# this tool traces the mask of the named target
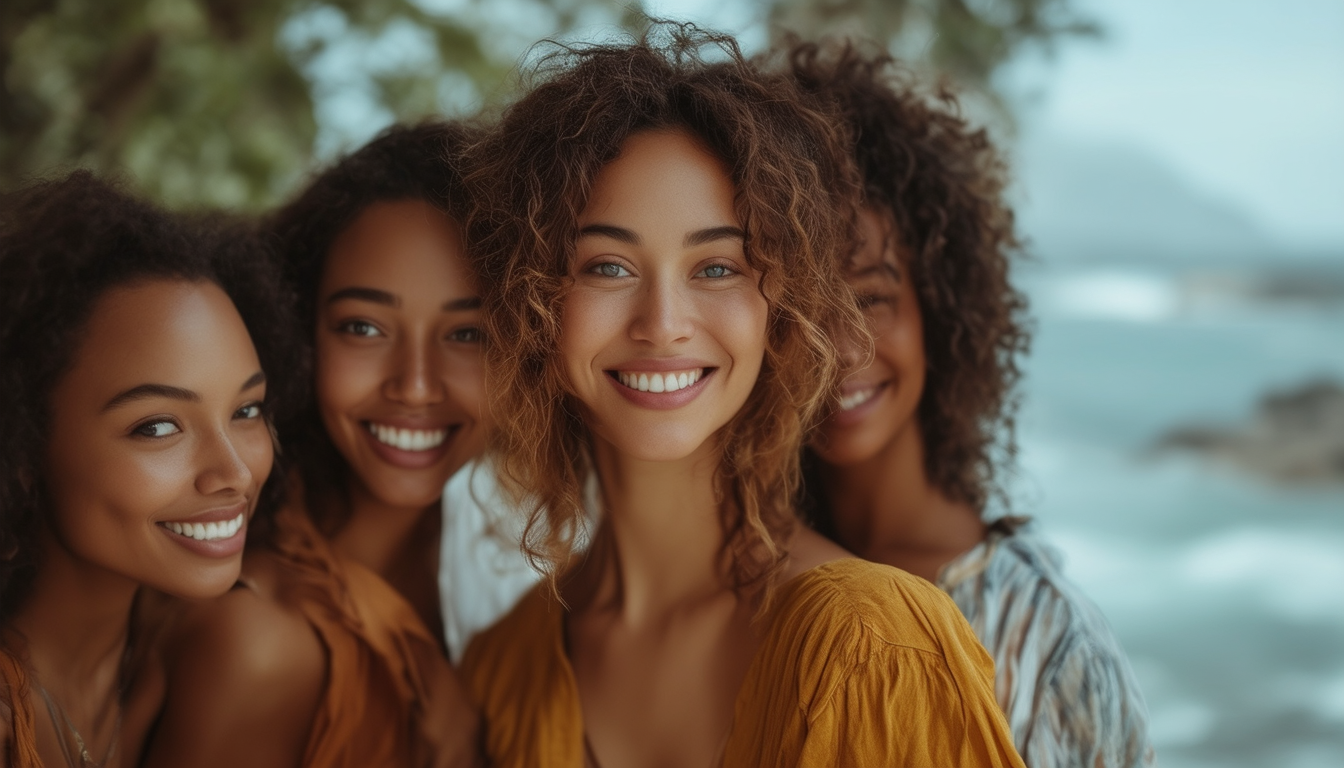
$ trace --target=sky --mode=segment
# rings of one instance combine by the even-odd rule
[[[1165,163],[1195,189],[1244,209],[1267,236],[1288,246],[1344,250],[1344,1],[1326,0],[1088,0],[1078,5],[1104,24],[1106,39],[1067,42],[1053,62],[1025,59],[1007,73],[1009,82],[1041,90],[1040,102],[1023,110],[1024,127],[1029,131],[1081,141],[1112,144],[1144,152]]]
[[[1102,23],[1105,38],[1067,41],[1052,58],[1028,55],[1008,67],[1002,83],[1029,100],[1018,108],[1025,140],[1034,137],[1108,148],[1162,167],[1191,192],[1237,210],[1270,242],[1296,249],[1344,251],[1344,0],[1073,0],[1078,8]],[[720,0],[653,0],[645,4],[653,13],[692,19],[739,34],[746,48],[761,44],[765,32],[754,26],[751,3]]]

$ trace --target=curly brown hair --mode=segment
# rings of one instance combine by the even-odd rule
[[[478,136],[479,129],[468,123],[428,121],[414,125],[393,125],[364,146],[321,172],[295,199],[274,213],[264,227],[276,242],[283,276],[296,297],[297,318],[293,322],[301,331],[301,354],[295,363],[306,386],[305,406],[288,422],[280,424],[282,445],[295,458],[307,497],[346,499],[349,468],[328,436],[313,395],[312,370],[316,328],[318,288],[329,251],[334,242],[367,209],[376,203],[409,200],[424,200],[459,221],[465,220],[468,208],[459,170],[463,148]],[[348,504],[310,504],[308,511],[324,534],[332,535],[346,520]]]
[[[853,154],[864,182],[865,204],[890,216],[898,243],[896,250],[909,272],[922,317],[928,378],[918,408],[928,479],[947,496],[983,512],[992,497],[1007,503],[997,477],[1001,465],[1014,457],[1019,359],[1029,348],[1025,298],[1009,281],[1010,260],[1020,249],[1012,211],[1004,199],[1008,170],[984,129],[972,129],[959,112],[956,95],[943,83],[929,96],[919,90],[910,73],[877,47],[836,41],[821,44],[793,41],[766,57],[763,67],[786,71],[806,91],[832,101],[854,137]]]
[[[716,478],[724,530],[724,574],[735,589],[770,586],[797,518],[793,507],[800,480],[798,453],[805,433],[834,400],[842,373],[833,338],[838,333],[869,341],[852,295],[839,273],[840,255],[850,250],[859,188],[840,125],[783,76],[765,74],[749,66],[730,37],[703,32],[690,25],[657,24],[634,43],[558,48],[541,61],[538,84],[504,114],[498,128],[474,149],[474,169],[466,179],[476,205],[468,223],[468,243],[483,279],[487,335],[487,374],[497,421],[496,445],[503,484],[531,510],[524,546],[530,557],[554,579],[571,554],[574,536],[586,518],[582,488],[592,469],[590,434],[557,353],[565,294],[569,284],[580,217],[598,172],[617,157],[626,139],[642,130],[686,130],[726,165],[736,189],[734,207],[747,232],[745,253],[769,306],[765,361],[745,407],[716,435],[723,454]]]
[[[51,393],[69,366],[98,298],[113,288],[145,280],[160,279],[215,282],[231,298],[247,328],[267,378],[266,414],[269,420],[283,418],[297,398],[288,365],[294,354],[285,311],[290,301],[258,239],[240,224],[221,218],[169,214],[84,170],[59,179],[35,183],[0,199],[0,390],[6,393],[7,405],[0,409],[0,621],[20,605],[39,565],[37,540],[48,510],[45,475],[39,458],[46,454]],[[284,472],[276,470],[266,482],[253,520],[264,520],[273,512],[283,493]]]

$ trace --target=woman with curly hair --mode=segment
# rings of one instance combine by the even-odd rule
[[[1017,247],[1012,214],[1003,199],[1005,169],[983,130],[970,130],[946,91],[938,104],[925,99],[885,54],[865,54],[853,45],[793,44],[775,64],[807,91],[835,102],[855,140],[854,156],[863,179],[866,200],[857,224],[862,245],[843,263],[875,340],[872,354],[843,383],[840,405],[811,443],[806,486],[817,527],[836,542],[869,560],[893,565],[934,582],[952,596],[996,661],[997,693],[1025,762],[1036,767],[1150,765],[1145,707],[1124,654],[1098,609],[1062,575],[1056,554],[1022,528],[1024,518],[982,519],[988,499],[997,492],[995,456],[1011,456],[1015,385],[1029,336],[1023,326],[1024,301],[1008,281],[1009,257]]]
[[[171,216],[82,171],[58,180],[39,182],[7,197],[0,206],[0,381],[8,401],[0,411],[0,764],[15,768],[133,764],[164,696],[161,687],[128,674],[143,647],[131,626],[132,607],[142,587],[188,598],[217,597],[236,583],[246,535],[277,491],[269,477],[274,451],[268,422],[282,385],[285,337],[272,331],[281,324],[279,285],[255,241],[226,225]]]
[[[760,75],[743,62],[732,39],[670,29],[670,41],[597,46],[557,53],[535,88],[505,113],[497,130],[474,149],[468,239],[482,275],[487,325],[487,374],[498,424],[501,477],[532,509],[527,546],[550,577],[468,647],[462,670],[483,714],[487,755],[497,766],[1021,765],[993,697],[990,661],[946,595],[906,573],[857,559],[797,523],[798,454],[804,433],[832,399],[841,374],[832,335],[863,334],[861,320],[836,266],[846,246],[855,193],[842,139],[824,113],[809,108],[785,78]],[[589,547],[577,555],[572,542],[586,518],[584,485],[595,475],[603,512]]]
[[[288,283],[297,297],[298,316],[287,326],[303,337],[311,391],[297,417],[279,424],[283,450],[299,469],[292,491],[270,529],[256,532],[243,563],[240,586],[218,601],[186,611],[167,646],[168,706],[148,752],[145,766],[377,767],[474,765],[477,757],[476,718],[443,649],[437,580],[441,496],[447,479],[484,447],[485,428],[479,299],[463,253],[460,222],[465,206],[454,157],[472,133],[458,124],[394,127],[320,175],[269,223]]]

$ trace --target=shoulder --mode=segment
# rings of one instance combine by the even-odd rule
[[[945,634],[957,632],[964,623],[958,610],[945,593],[926,581],[896,568],[855,558],[846,558],[829,562],[805,572],[783,585],[776,596],[776,628],[790,627],[808,636],[871,638],[873,642],[938,654],[943,652]]]
[[[1059,555],[1035,535],[1014,534],[1001,539],[990,556],[978,587],[956,595],[958,604],[975,601],[962,607],[994,657],[1000,678],[1013,683],[1000,692],[1013,731],[1032,734],[1022,746],[1024,755],[1047,764],[1060,761],[1102,765],[1141,765],[1151,761],[1146,707],[1128,658],[1101,610],[1063,572]]]
[[[208,603],[188,608],[170,645],[169,677],[204,675],[215,679],[230,689],[249,690],[258,686],[309,689],[320,688],[325,678],[326,652],[317,633],[303,615],[264,594],[248,589],[236,589]]]
[[[550,650],[561,648],[564,606],[547,595],[544,583],[528,591],[514,607],[497,622],[477,635],[468,646],[462,659],[461,672],[478,701],[486,688],[507,685],[512,678],[525,679],[538,670],[538,666],[552,663]]]
[[[327,683],[327,655],[321,640],[303,616],[252,589],[236,589],[215,600],[184,607],[176,628],[166,641],[164,663],[167,679],[167,692],[161,719],[147,749],[146,766],[179,765],[215,766],[245,764],[264,766],[295,765],[307,741]]]

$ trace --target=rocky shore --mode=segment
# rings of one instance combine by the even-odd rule
[[[1186,426],[1171,430],[1157,442],[1155,449],[1158,453],[1173,451],[1192,452],[1278,482],[1289,483],[1344,483],[1344,387],[1332,380],[1316,380],[1293,389],[1271,393],[1262,398],[1248,423],[1236,427]]]

